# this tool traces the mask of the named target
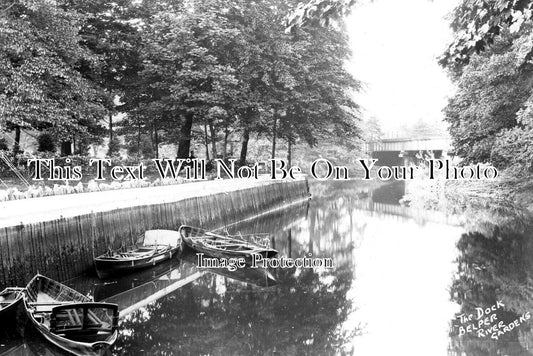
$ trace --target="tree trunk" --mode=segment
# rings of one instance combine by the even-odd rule
[[[227,123],[226,122],[225,131],[223,147],[223,159],[226,159],[227,157],[227,145],[228,141],[229,131]]]
[[[110,156],[113,154],[112,150],[113,146],[113,142],[112,144],[113,138],[113,127],[112,114],[110,114],[109,117],[109,141],[107,154]]]
[[[277,118],[274,118],[274,121],[272,134],[273,138],[272,145],[272,151],[271,158],[274,159],[275,159],[276,143],[276,139],[277,135],[276,130],[277,132]]]
[[[206,160],[208,161],[210,160],[209,153],[209,144],[207,128],[207,124],[204,124],[205,143]]]
[[[67,156],[72,155],[73,152],[72,147],[72,141],[63,141],[62,143],[61,141],[60,152],[61,156]]]
[[[19,125],[15,126],[15,139],[13,148],[14,160],[14,165],[16,166],[18,163],[18,155],[20,152],[20,147],[21,129]]]
[[[155,147],[154,146],[155,139],[154,138],[154,126],[152,123],[151,128],[149,132],[150,132],[150,144],[152,147],[152,152],[153,152]]]
[[[249,136],[250,136],[249,129],[246,127],[244,130],[243,134],[241,151],[240,154],[240,164],[241,166],[245,165],[246,161],[247,152],[248,148]]]
[[[292,158],[291,151],[292,141],[290,136],[289,135],[288,141],[288,145],[287,160],[288,166],[291,167],[291,162]]]
[[[157,125],[154,121],[154,146],[155,158],[158,159],[159,157],[159,147],[158,149],[159,143],[159,139],[157,127]]]
[[[211,136],[211,141],[212,147],[211,152],[213,156],[214,159],[219,158],[217,157],[216,142],[216,133],[214,127],[211,123],[209,123],[209,127]]]
[[[185,120],[180,130],[180,135],[178,147],[177,158],[188,158],[190,153],[191,132],[193,123],[193,114],[188,112],[185,116]]]
[[[110,142],[113,138],[113,117],[111,113],[109,116],[109,134]]]
[[[138,126],[137,144],[137,158],[140,159],[141,155],[140,147],[141,141],[141,126],[139,121]]]

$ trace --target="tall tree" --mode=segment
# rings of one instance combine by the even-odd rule
[[[156,12],[149,18],[143,32],[143,69],[140,74],[143,84],[134,95],[134,114],[149,121],[158,119],[161,129],[172,131],[179,130],[177,155],[181,158],[188,157],[190,150],[191,133],[195,120],[207,114],[209,110],[224,103],[236,83],[232,68],[219,62],[217,52],[224,51],[224,47],[231,45],[238,33],[236,29],[230,27],[219,15],[222,5],[220,1],[208,1],[183,4],[177,3]]]
[[[243,66],[238,77],[249,90],[246,95],[250,99],[246,114],[242,116],[244,137],[241,152],[241,164],[244,164],[248,133],[253,131],[270,135],[273,141],[272,154],[275,154],[275,141],[278,136],[285,138],[291,145],[298,139],[302,139],[311,145],[328,136],[339,135],[357,136],[356,122],[354,112],[357,106],[350,97],[350,89],[358,90],[358,84],[344,69],[344,62],[349,56],[346,38],[338,29],[324,28],[311,24],[297,28],[290,34],[285,31],[284,20],[294,4],[284,2],[264,1],[250,6],[244,18],[254,18],[252,25],[248,27],[249,48],[247,60],[248,66]]]
[[[107,120],[110,143],[111,146],[117,142],[113,138],[113,115],[122,110],[127,110],[114,99],[118,97],[123,97],[127,87],[138,84],[138,73],[141,69],[140,51],[141,33],[139,24],[148,13],[146,6],[131,0],[120,0],[112,2],[105,0],[69,0],[68,7],[83,15],[85,19],[80,30],[81,44],[100,58],[99,66],[90,66],[88,62],[83,62],[80,69],[83,75],[99,85],[104,89],[108,99],[103,103],[108,110]]]
[[[97,66],[99,61],[93,53],[81,45],[79,31],[85,19],[79,13],[68,8],[61,2],[48,0],[39,2],[22,0],[16,0],[0,10],[0,91],[0,124],[16,130],[15,154],[18,150],[20,130],[25,128],[51,131],[60,140],[96,138],[100,127],[98,122],[107,113],[103,103],[106,99],[99,86],[83,76],[80,70],[82,61],[89,66]]]
[[[445,53],[441,62],[449,69],[458,86],[458,90],[445,109],[446,119],[450,124],[450,129],[457,152],[467,162],[490,162],[501,167],[515,167],[526,172],[533,169],[531,138],[533,131],[533,119],[531,112],[533,89],[533,67],[531,63],[533,31],[530,1],[520,2],[503,1],[491,2],[483,1],[475,2],[464,0],[455,11],[452,25],[456,34],[455,41]]]
[[[300,138],[313,145],[323,136],[343,134],[357,137],[355,115],[356,106],[351,99],[349,90],[358,88],[358,84],[343,68],[343,62],[348,56],[346,39],[338,29],[318,27],[312,24],[303,26],[293,33],[286,33],[284,20],[296,2],[266,0],[251,2],[240,0],[227,1],[211,0],[205,1],[151,3],[150,15],[144,18],[140,31],[142,35],[142,69],[139,73],[139,84],[132,87],[125,96],[130,116],[122,123],[125,130],[145,130],[153,127],[152,122],[157,121],[157,127],[166,133],[165,137],[178,143],[178,158],[189,156],[192,135],[194,131],[202,132],[201,139],[207,146],[210,136],[211,154],[217,155],[217,131],[224,129],[225,141],[232,130],[241,136],[240,162],[245,165],[250,137],[255,134],[287,138],[294,142]]]

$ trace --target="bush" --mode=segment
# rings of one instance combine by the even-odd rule
[[[134,135],[128,136],[126,138],[125,147],[127,151],[130,156],[134,156],[145,157],[145,158],[154,156],[154,151],[150,137],[146,135],[142,135],[138,146],[138,137]]]
[[[56,143],[53,137],[50,133],[43,133],[38,136],[37,142],[38,140],[38,151],[43,152],[55,152],[56,150]]]
[[[5,138],[0,138],[0,150],[5,150],[5,151],[9,150],[9,148],[7,144],[7,142]]]
[[[110,156],[115,156],[119,154],[119,151],[121,147],[121,144],[119,139],[115,134],[112,139],[109,142],[107,155]]]
[[[492,148],[492,163],[499,168],[512,168],[522,173],[528,174],[533,171],[533,129],[527,127],[515,127],[504,131],[498,134],[495,142]]]

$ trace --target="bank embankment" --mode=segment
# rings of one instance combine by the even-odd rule
[[[228,225],[309,198],[309,188],[306,180],[287,182],[249,179],[212,181],[157,187],[64,195],[4,202],[0,203],[0,290],[5,286],[22,286],[37,272],[62,281],[86,273],[92,269],[93,258],[111,248],[133,244],[143,232],[150,229],[175,229],[184,224],[213,228]]]

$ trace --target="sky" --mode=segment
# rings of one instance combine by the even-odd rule
[[[437,59],[443,52],[452,39],[452,32],[446,17],[459,0],[375,0],[366,2],[355,7],[346,22],[354,58],[348,63],[348,69],[364,84],[364,92],[356,94],[356,101],[363,107],[362,118],[377,117],[385,134],[393,134],[402,125],[410,125],[420,120],[429,122],[442,121],[442,110],[453,93],[454,87],[441,67],[437,64]]]

